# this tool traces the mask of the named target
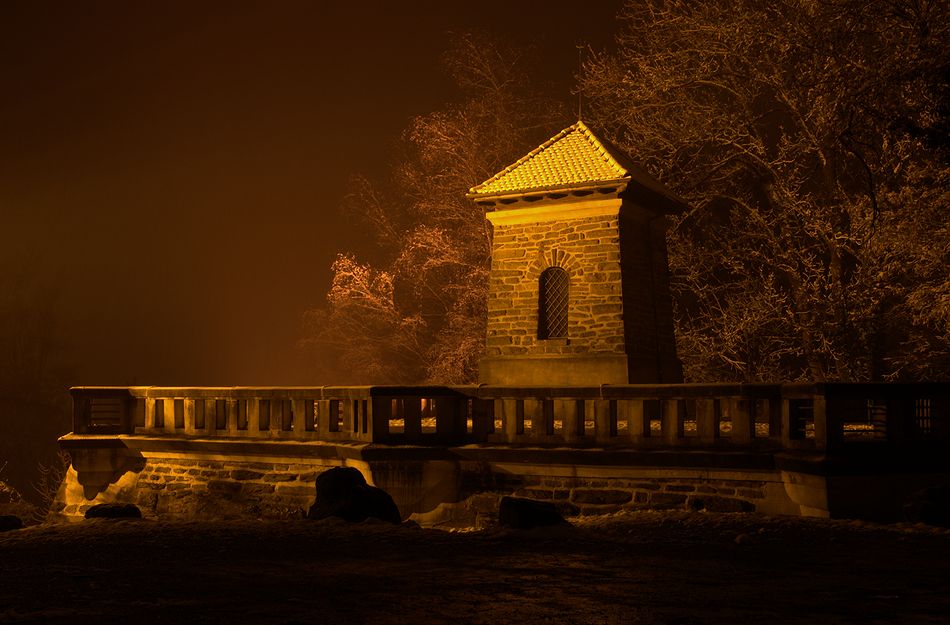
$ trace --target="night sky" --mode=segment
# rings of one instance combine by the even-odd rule
[[[600,49],[610,45],[620,1],[488,2],[210,2],[48,2],[8,0],[0,4],[0,233],[0,271],[26,273],[56,292],[58,314],[70,343],[66,356],[75,364],[74,384],[237,385],[320,384],[305,373],[296,347],[303,310],[323,303],[332,259],[339,250],[356,250],[369,259],[373,252],[341,214],[340,206],[348,178],[355,173],[382,175],[393,157],[393,146],[411,117],[437,109],[456,96],[439,63],[453,32],[480,30],[536,46],[545,62],[537,81],[569,102],[579,41]]]

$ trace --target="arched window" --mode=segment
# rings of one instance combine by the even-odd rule
[[[538,339],[545,339],[566,338],[568,333],[569,276],[565,270],[559,267],[551,267],[543,271],[539,279],[539,304],[538,327]]]

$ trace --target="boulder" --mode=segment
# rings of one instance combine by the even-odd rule
[[[319,520],[331,517],[341,518],[349,522],[361,522],[371,517],[399,525],[402,521],[401,516],[391,496],[381,489],[368,485],[360,472],[353,467],[337,467],[321,473],[316,480],[316,498],[307,515],[310,519]]]
[[[102,518],[108,518],[112,519],[121,518],[142,518],[142,515],[138,507],[133,504],[113,503],[105,503],[92,506],[85,512],[85,519]]]
[[[19,529],[23,527],[23,522],[18,516],[12,515],[0,515],[0,532],[2,532]]]
[[[514,529],[528,529],[568,523],[559,512],[554,503],[506,496],[502,498],[499,505],[498,520],[501,526]]]
[[[915,523],[922,523],[942,527],[950,527],[950,487],[944,486],[925,488],[915,493],[908,498],[904,506],[904,515],[906,520]]]

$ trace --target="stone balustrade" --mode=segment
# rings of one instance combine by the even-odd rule
[[[827,450],[847,445],[886,443],[893,445],[944,443],[950,438],[950,384],[679,384],[671,385],[608,385],[593,387],[426,386],[292,387],[78,387],[71,389],[74,400],[74,434],[114,434],[193,438],[241,438],[434,446],[477,444],[554,447],[711,448],[741,448]]]

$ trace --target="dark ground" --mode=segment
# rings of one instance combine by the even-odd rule
[[[731,515],[642,512],[578,520],[573,527],[543,530],[454,533],[368,523],[349,525],[336,521],[176,523],[141,520],[96,520],[73,525],[46,525],[0,534],[0,623],[167,623],[366,624],[471,623],[532,625],[719,624],[950,623],[950,531],[919,526],[879,526],[853,522]]]

